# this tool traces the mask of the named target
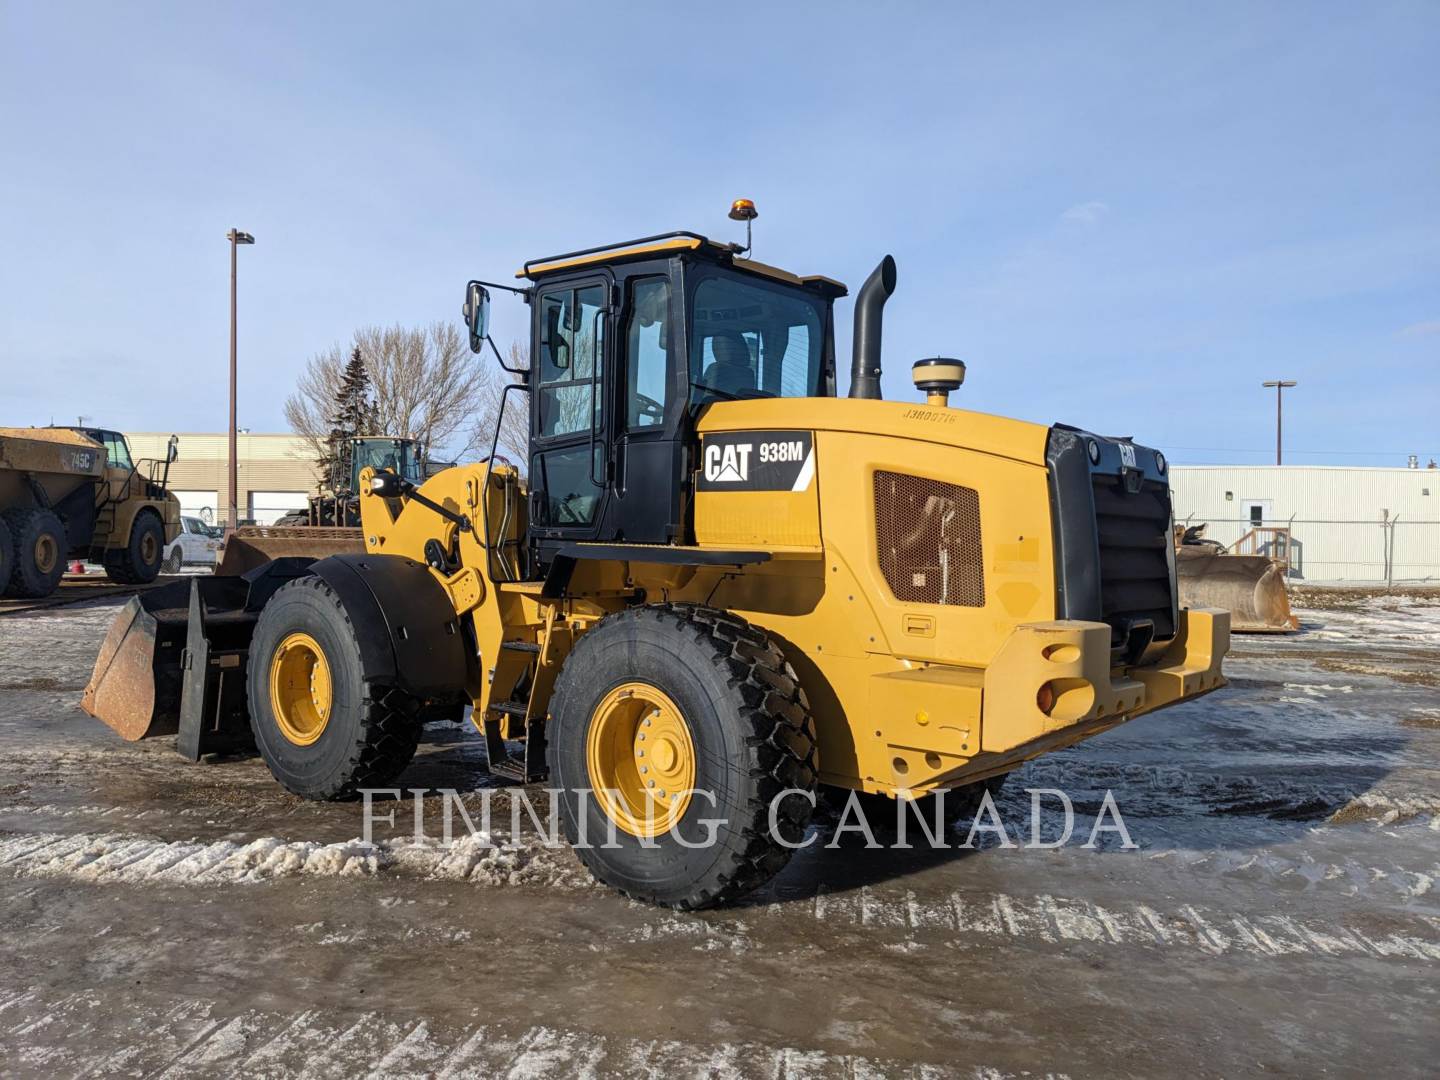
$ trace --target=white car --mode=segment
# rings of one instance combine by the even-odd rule
[[[199,517],[181,515],[181,532],[166,548],[162,570],[166,573],[177,573],[186,565],[212,565],[216,562],[219,545],[219,530],[204,523]]]

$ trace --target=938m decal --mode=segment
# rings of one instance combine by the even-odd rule
[[[746,431],[702,435],[697,491],[802,491],[808,488],[814,476],[814,455],[812,437],[810,431]]]

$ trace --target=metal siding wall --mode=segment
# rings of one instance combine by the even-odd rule
[[[1299,577],[1320,581],[1384,581],[1386,532],[1381,523],[1384,510],[1399,521],[1393,532],[1393,573],[1396,580],[1440,579],[1440,470],[1393,468],[1214,466],[1174,466],[1170,472],[1176,523],[1211,523],[1206,536],[1231,545],[1251,527],[1243,519],[1244,500],[1270,500],[1272,514],[1264,524],[1282,527],[1294,519],[1293,534],[1299,546]]]

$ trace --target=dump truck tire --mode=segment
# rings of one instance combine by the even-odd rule
[[[165,544],[163,523],[154,511],[146,509],[137,513],[131,528],[130,538],[124,548],[107,551],[104,558],[105,573],[113,581],[123,584],[147,584],[155,580],[160,571],[164,557]]]
[[[0,596],[8,595],[11,577],[14,566],[14,550],[13,539],[9,526],[6,522],[3,515],[0,515]]]
[[[676,604],[641,607],[607,617],[581,637],[559,673],[552,699],[548,752],[551,775],[560,792],[562,825],[577,854],[599,880],[636,899],[686,910],[728,904],[764,884],[783,868],[803,836],[813,809],[817,776],[815,728],[796,674],[767,635],[741,618],[701,606]],[[674,787],[660,803],[644,801],[655,776]],[[656,770],[642,778],[639,764],[647,747]],[[655,808],[651,820],[623,808],[639,803]],[[721,821],[710,844],[708,821]],[[687,784],[693,795],[676,800]]]
[[[56,590],[65,571],[68,546],[64,525],[53,511],[43,508],[23,508],[6,511],[3,518],[10,534],[13,556],[6,594],[14,597],[37,598],[48,596]]]
[[[386,786],[412,759],[420,737],[419,700],[404,691],[380,682],[366,670],[352,621],[337,593],[319,577],[307,576],[280,587],[261,611],[251,643],[248,677],[249,714],[255,743],[277,781],[291,793],[313,800],[339,800],[353,797],[363,789]]]

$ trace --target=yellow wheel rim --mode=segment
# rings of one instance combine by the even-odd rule
[[[295,632],[285,638],[272,657],[269,679],[270,701],[277,724],[285,738],[295,745],[308,746],[317,741],[325,730],[332,708],[332,681],[329,667],[322,648],[314,638],[304,632]]]
[[[648,683],[627,682],[609,692],[592,713],[586,741],[586,756],[591,786],[598,803],[618,828],[635,837],[650,838],[668,831],[682,818],[689,806],[696,775],[696,757],[689,727],[671,697]]]
[[[33,554],[34,562],[39,572],[43,575],[48,575],[54,568],[59,558],[58,546],[54,538],[48,534],[41,534],[35,541],[33,547]]]

